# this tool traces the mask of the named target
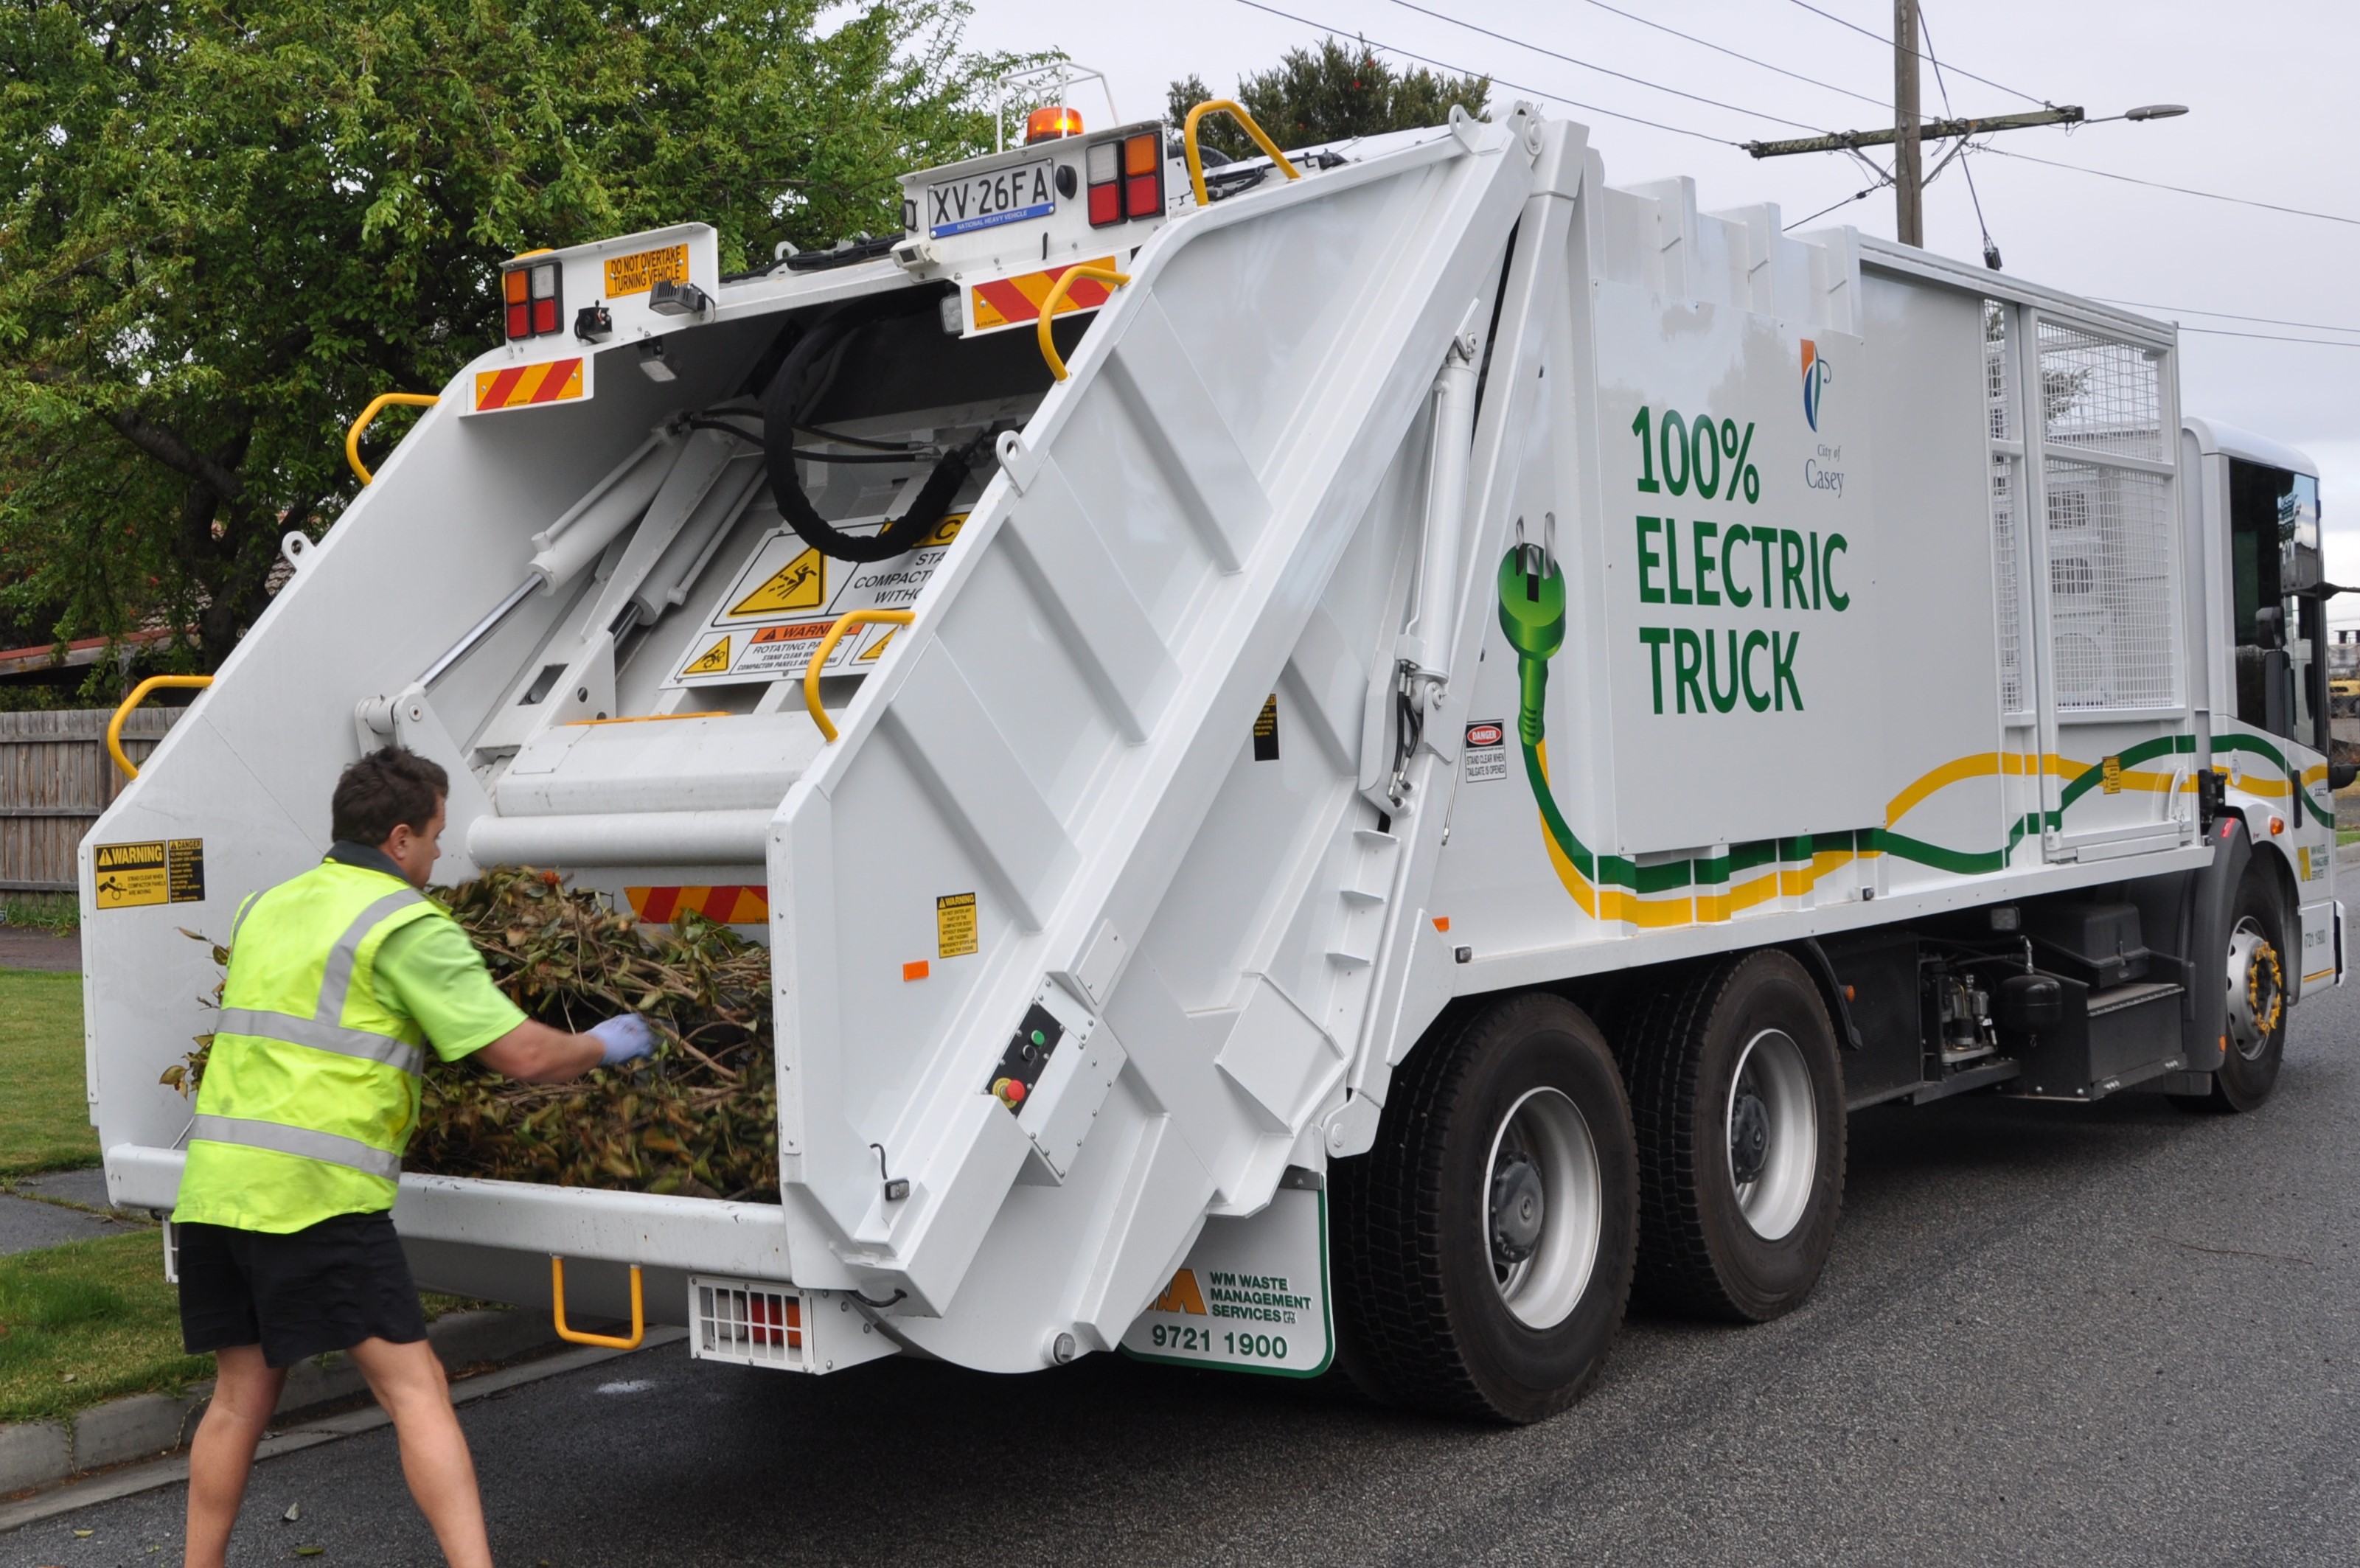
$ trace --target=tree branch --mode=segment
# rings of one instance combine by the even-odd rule
[[[233,505],[242,501],[243,484],[236,474],[190,446],[182,437],[169,426],[148,419],[134,409],[126,408],[108,416],[109,423],[130,442],[163,464],[204,485]]]

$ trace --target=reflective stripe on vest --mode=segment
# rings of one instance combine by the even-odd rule
[[[261,1120],[200,1114],[193,1118],[192,1138],[274,1151],[350,1168],[383,1181],[396,1181],[400,1169],[400,1156],[339,1135]]]
[[[377,923],[404,908],[425,902],[422,893],[405,887],[377,900],[366,907],[342,935],[327,960],[314,1018],[333,1025],[342,1018],[348,996],[359,946]]]
[[[260,1037],[392,1065],[415,1077],[422,1073],[423,1051],[397,1038],[284,1013],[246,1008],[224,1008],[220,1016],[220,1031]],[[322,1008],[322,1017],[335,1017]]]

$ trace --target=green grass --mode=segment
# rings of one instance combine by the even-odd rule
[[[2360,841],[2360,828],[2347,828],[2338,827],[2337,832],[2337,842],[2339,845]]]
[[[187,1356],[181,1348],[176,1290],[162,1278],[161,1240],[157,1229],[143,1226],[134,1231],[0,1258],[0,1423],[57,1419],[110,1399],[150,1391],[176,1392],[213,1374],[211,1356]]]
[[[60,935],[72,935],[79,928],[79,901],[76,896],[47,894],[15,894],[0,897],[0,924],[43,930]]]
[[[99,1163],[101,1155],[95,1130],[89,1126],[84,1083],[81,975],[72,974],[0,969],[0,1179],[44,1171],[81,1168]]]

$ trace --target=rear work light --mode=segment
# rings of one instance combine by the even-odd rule
[[[502,277],[506,339],[514,342],[559,332],[562,322],[562,271],[555,261],[541,261],[508,267]]]
[[[1091,146],[1086,155],[1088,221],[1093,227],[1102,227],[1129,220],[1161,216],[1164,209],[1162,138],[1160,132],[1147,132]]]

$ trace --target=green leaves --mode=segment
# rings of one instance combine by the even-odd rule
[[[781,239],[806,247],[899,226],[895,173],[989,147],[989,81],[1011,62],[961,51],[965,7],[955,0],[873,5],[850,16],[811,0],[740,10],[712,0],[198,0],[191,5],[51,0],[0,9],[0,643],[128,632],[151,615],[185,632],[166,664],[210,669],[259,612],[281,533],[325,530],[356,489],[341,454],[344,428],[378,391],[435,389],[497,338],[493,284],[505,256],[695,218],[716,225],[725,272],[768,262]]]
[[[1243,77],[1234,96],[1283,149],[1293,149],[1350,137],[1445,124],[1452,103],[1463,104],[1471,115],[1483,114],[1491,83],[1484,77],[1450,78],[1418,67],[1401,72],[1363,43],[1327,38],[1316,50],[1290,49],[1274,68]],[[1200,125],[1200,143],[1236,158],[1261,156],[1242,129],[1228,116],[1209,116]],[[1193,76],[1172,83],[1167,103],[1171,124],[1179,126],[1193,105],[1214,96],[1201,80]]]

